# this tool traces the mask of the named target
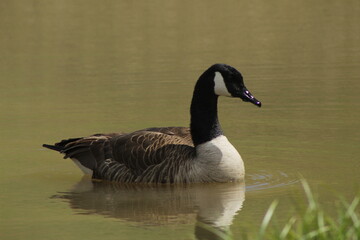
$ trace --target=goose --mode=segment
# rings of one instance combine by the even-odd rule
[[[233,67],[225,64],[214,64],[201,75],[195,85],[190,108],[190,127],[158,127],[148,128],[129,133],[95,134],[87,137],[73,138],[63,140],[53,145],[43,144],[43,147],[65,154],[64,158],[71,158],[85,174],[90,174],[94,180],[125,183],[151,183],[160,184],[206,182],[226,182],[243,181],[245,173],[244,164],[240,155],[224,134],[218,120],[217,105],[219,96],[238,98],[255,105],[261,108],[261,102],[256,99],[244,85],[242,74]]]

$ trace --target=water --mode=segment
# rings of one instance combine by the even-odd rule
[[[251,2],[228,1],[224,2],[131,1],[60,1],[56,2],[15,0],[0,2],[0,98],[0,163],[0,239],[7,239],[194,239],[207,236],[212,240],[214,231],[232,235],[239,240],[243,234],[253,235],[256,231],[267,208],[273,200],[279,199],[278,216],[282,222],[287,219],[295,203],[304,199],[299,178],[305,178],[324,205],[330,208],[339,195],[350,198],[360,191],[359,131],[360,73],[360,2],[353,1]],[[156,126],[187,126],[189,121],[189,106],[195,81],[206,68],[217,62],[229,63],[243,73],[247,87],[263,104],[262,109],[228,98],[220,99],[219,107],[220,121],[227,136],[242,155],[246,169],[246,184],[196,184],[186,187],[173,186],[165,187],[125,186],[92,183],[82,175],[75,165],[53,152],[40,148],[41,144],[54,142],[63,138],[84,136],[98,132],[129,131]]]

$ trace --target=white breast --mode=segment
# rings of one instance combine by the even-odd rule
[[[197,157],[196,161],[199,168],[200,174],[205,181],[211,181],[226,182],[240,180],[244,178],[244,165],[241,157],[238,152],[225,136],[221,135],[208,142],[199,145],[196,149],[197,153]]]

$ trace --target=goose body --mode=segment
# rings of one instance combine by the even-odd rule
[[[233,67],[223,64],[215,64],[205,71],[200,77],[195,86],[190,112],[191,116],[190,128],[184,127],[169,127],[149,128],[129,133],[96,134],[88,137],[67,139],[52,145],[43,144],[44,147],[64,153],[66,158],[70,158],[87,174],[92,174],[93,179],[99,179],[118,182],[161,183],[219,182],[239,181],[244,178],[244,165],[239,153],[223,134],[217,115],[217,104],[218,96],[238,97],[245,101],[250,102],[260,107],[261,103],[253,97],[244,85],[242,75]]]

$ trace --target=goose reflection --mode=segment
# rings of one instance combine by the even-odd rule
[[[244,183],[220,183],[181,185],[167,185],[161,186],[110,184],[102,182],[95,182],[85,178],[75,185],[71,191],[57,195],[54,197],[65,199],[69,202],[71,208],[82,214],[98,214],[137,223],[144,225],[160,225],[190,223],[195,222],[195,235],[197,239],[222,239],[231,235],[230,228],[235,215],[241,210],[245,197],[245,187]]]

